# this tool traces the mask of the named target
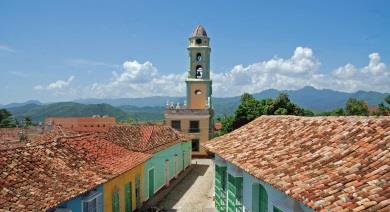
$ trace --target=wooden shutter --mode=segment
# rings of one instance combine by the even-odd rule
[[[132,192],[131,194],[132,187],[131,182],[130,182],[125,185],[125,211],[127,212],[131,212],[132,210]]]
[[[259,206],[259,211],[262,212],[267,212],[268,210],[268,196],[266,191],[264,187],[260,184],[259,185],[259,199],[260,197]]]
[[[113,192],[112,195],[112,211],[114,212],[118,212],[120,211],[119,202],[119,191],[117,190]]]

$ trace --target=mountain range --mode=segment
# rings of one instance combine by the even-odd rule
[[[13,103],[5,105],[0,105],[1,108],[6,108],[17,118],[29,116],[36,121],[41,121],[47,116],[91,116],[97,114],[115,116],[119,121],[129,119],[140,121],[150,121],[163,120],[163,115],[167,101],[177,103],[183,104],[185,97],[153,96],[154,97],[134,98],[100,99],[93,98],[89,99],[77,99],[72,102],[42,103],[36,100],[32,100],[22,103]],[[365,100],[371,106],[377,106],[389,94],[370,91],[360,91],[352,93],[343,92],[326,89],[318,89],[308,86],[298,90],[282,90],[287,93],[292,101],[304,108],[319,112],[332,110],[339,107],[343,107],[348,98],[356,98]],[[236,96],[234,97],[213,97],[213,103],[216,117],[232,114],[239,103],[240,97]],[[269,89],[252,95],[257,99],[266,98],[275,98],[281,91],[274,89]]]

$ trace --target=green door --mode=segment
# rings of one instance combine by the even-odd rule
[[[149,188],[149,198],[151,198],[153,196],[154,192],[154,169],[150,169],[149,172],[149,186],[148,184]]]
[[[259,211],[262,212],[267,212],[268,210],[268,196],[266,191],[264,187],[260,184],[259,185]]]
[[[132,187],[131,182],[130,182],[125,185],[125,211],[127,212],[131,212],[132,210]]]

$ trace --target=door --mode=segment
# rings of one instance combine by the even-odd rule
[[[169,186],[169,160],[165,160],[165,182],[166,186]]]
[[[139,208],[141,204],[141,186],[140,177],[138,174],[136,177],[135,187],[136,203],[136,208]]]
[[[153,168],[149,170],[149,182],[148,187],[149,185],[149,190],[148,195],[149,193],[149,198],[151,198],[153,196],[154,192],[154,170]]]
[[[174,159],[174,172],[175,178],[177,178],[179,166],[178,168],[178,156],[179,155],[175,154]]]

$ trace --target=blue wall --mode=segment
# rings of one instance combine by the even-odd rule
[[[62,203],[55,208],[65,208],[70,210],[73,212],[82,212],[82,203],[83,201],[95,196],[99,196],[99,201],[100,201],[98,205],[98,211],[103,211],[103,187],[101,184],[94,189],[79,195],[67,201]],[[55,209],[51,209],[47,211],[55,211]]]
[[[227,166],[227,173],[233,176],[243,176],[243,201],[244,211],[258,211],[259,197],[257,188],[260,183],[265,189],[267,193],[268,197],[268,211],[272,212],[274,205],[286,212],[289,211],[293,211],[291,207],[299,208],[305,212],[313,211],[311,208],[307,207],[299,202],[295,201],[286,194],[276,189],[270,185],[258,179],[246,172],[242,170],[238,167],[226,161],[222,158],[216,155],[215,160],[216,165],[221,166]]]

